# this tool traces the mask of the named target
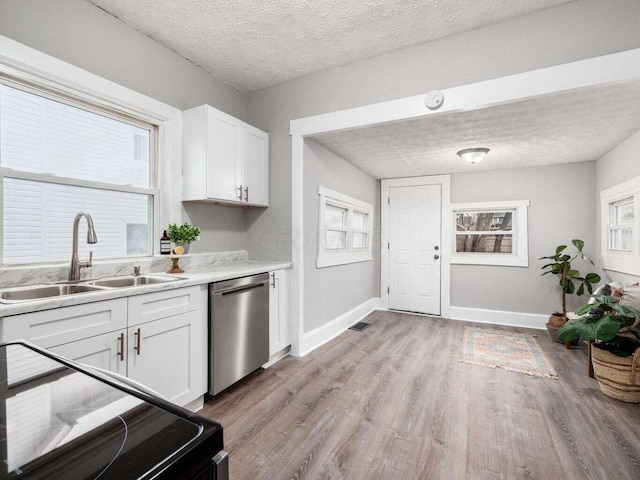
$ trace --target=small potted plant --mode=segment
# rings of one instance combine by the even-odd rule
[[[640,334],[632,327],[640,313],[637,309],[617,303],[620,299],[616,297],[603,295],[595,295],[593,303],[588,304],[577,310],[575,314],[582,315],[578,318],[569,320],[557,333],[557,337],[562,341],[585,340],[591,342],[591,361],[602,392],[613,398],[632,403],[640,403],[640,372],[635,371],[640,369]]]
[[[553,274],[558,278],[561,289],[562,310],[551,315],[549,321],[546,325],[552,339],[559,341],[556,337],[557,330],[566,324],[567,317],[566,294],[573,294],[580,296],[584,294],[586,290],[590,295],[593,291],[593,285],[599,282],[601,278],[597,273],[589,273],[583,276],[572,266],[572,262],[578,259],[585,260],[593,265],[594,263],[587,255],[583,253],[584,241],[577,239],[573,239],[572,243],[576,250],[575,254],[572,256],[566,253],[567,245],[561,245],[556,248],[555,254],[551,256],[542,257],[538,260],[551,260],[551,262],[544,265],[541,269],[545,271],[541,275]]]
[[[170,240],[176,245],[176,247],[180,246],[185,250],[181,253],[188,253],[190,244],[198,240],[201,232],[199,227],[191,225],[186,222],[182,225],[170,224],[166,230]]]

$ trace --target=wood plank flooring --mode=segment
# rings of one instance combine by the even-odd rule
[[[640,479],[640,405],[626,404],[602,395],[596,380],[588,377],[585,349],[567,349],[549,339],[547,332],[499,326],[494,328],[538,334],[538,340],[559,375],[559,380],[534,377],[460,362],[462,337],[465,325],[489,326],[400,313],[377,311],[364,320],[372,324],[362,332],[348,331],[302,359],[287,357],[270,368],[253,374],[208,402],[199,413],[220,422],[224,426],[225,448],[229,453],[231,480],[287,479],[432,479],[436,480],[533,479],[590,479],[607,480]]]

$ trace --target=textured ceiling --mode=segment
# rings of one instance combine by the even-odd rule
[[[640,129],[640,82],[588,89],[472,111],[425,117],[421,119],[386,125],[317,136],[314,140],[375,178],[391,178],[553,164],[595,160]],[[459,149],[485,147],[492,149],[482,162],[470,165],[455,154]]]
[[[87,0],[197,64],[224,81],[243,91],[254,91],[307,74],[405,47],[430,41],[460,32],[483,27],[505,19],[565,3],[570,0],[260,0]]]

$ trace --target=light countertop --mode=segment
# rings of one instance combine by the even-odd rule
[[[164,283],[126,287],[55,297],[50,297],[42,299],[10,304],[0,304],[0,317],[8,316],[57,308],[125,297],[136,295],[216,282],[277,270],[291,268],[292,262],[247,261],[247,262],[216,266],[187,269],[184,273],[170,274],[181,279],[180,280]],[[159,275],[171,275],[163,272],[144,272],[140,274]]]

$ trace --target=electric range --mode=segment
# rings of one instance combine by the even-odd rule
[[[227,456],[223,449],[222,426],[163,400],[133,388],[90,368],[72,362],[25,342],[12,342],[0,346],[0,451],[3,461],[0,467],[0,479],[119,479],[169,479],[226,480],[228,476]]]

